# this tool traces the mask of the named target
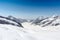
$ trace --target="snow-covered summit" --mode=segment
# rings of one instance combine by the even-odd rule
[[[50,17],[44,17],[46,18],[42,17],[44,18],[39,18],[39,17],[32,21],[31,23],[37,25],[44,27],[47,26],[52,25],[50,26],[54,25],[52,26],[56,26],[60,25],[60,16],[52,16]]]
[[[11,19],[7,17],[1,16],[0,17],[0,24],[4,24],[13,25],[23,27],[21,23],[16,21],[15,19]]]

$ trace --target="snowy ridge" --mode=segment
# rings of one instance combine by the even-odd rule
[[[3,20],[14,23],[14,24],[18,24],[17,23],[6,19],[2,18],[0,18],[0,20]]]
[[[60,20],[59,22],[60,18],[60,16],[51,16],[53,17],[48,17],[41,19],[38,18],[32,21],[31,23],[37,25],[44,27],[47,26],[51,25],[52,27],[52,25],[57,26],[60,24]],[[55,22],[55,23],[54,24],[54,22]],[[58,22],[58,23],[57,24],[57,22]]]
[[[47,17],[42,19],[36,18],[38,19],[31,21],[33,22],[27,22],[21,24],[25,27],[24,28],[30,29],[36,31],[42,31],[40,30],[47,31],[56,31],[60,30],[60,16],[54,16],[50,17]]]
[[[38,19],[38,21],[36,20],[35,21],[34,20],[32,22],[24,22],[24,23],[21,23],[24,28],[21,27],[15,26],[14,25],[8,25],[8,24],[0,24],[0,40],[60,40],[60,24],[59,23],[60,23],[60,17],[59,16],[54,16],[54,17],[47,17],[47,18],[44,18],[40,20]],[[4,21],[1,20],[5,20],[5,21],[8,21],[10,23],[10,21],[12,21],[12,20],[10,20],[8,21],[8,19],[2,18],[0,19],[1,22],[4,22]],[[37,24],[34,25],[35,22],[36,21]],[[14,21],[12,22],[11,23],[14,23]],[[34,23],[32,23],[34,21]],[[44,24],[43,22],[45,22]],[[43,25],[44,27],[42,27]],[[19,24],[17,23],[17,24]],[[51,23],[49,24],[49,23]],[[38,24],[40,24],[38,25]],[[6,22],[5,22],[6,23]],[[45,26],[46,25],[46,26]]]
[[[21,23],[16,21],[15,19],[11,19],[7,17],[0,16],[0,24],[8,24],[18,26],[23,27]]]
[[[27,20],[26,19],[18,18],[12,16],[8,16],[9,19],[13,19],[17,21],[17,22],[24,23],[22,22],[27,22]]]

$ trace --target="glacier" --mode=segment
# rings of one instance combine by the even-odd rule
[[[38,26],[34,26],[31,28],[31,25],[28,25],[29,27],[27,27],[27,24],[29,24],[29,23],[24,23],[23,25],[25,26],[24,28],[18,27],[17,26],[12,26],[12,25],[2,25],[2,24],[0,24],[0,40],[60,40],[60,28],[58,27],[54,29],[53,27],[52,29],[48,30],[47,29],[44,28],[44,29],[40,28]],[[44,29],[46,29],[44,30]],[[24,24],[25,24],[25,25]],[[36,28],[35,28],[36,27]],[[47,28],[47,27],[46,27]],[[53,29],[53,30],[52,29]],[[58,29],[58,30],[57,30]]]
[[[14,23],[15,25],[13,25],[9,24],[11,25],[7,24],[1,24],[0,22],[0,40],[60,40],[60,25],[56,26],[52,26],[52,24],[57,23],[59,23],[60,19],[58,18],[51,23],[51,24],[44,27],[43,27],[40,25],[36,25],[32,24],[33,20],[32,22],[28,22],[20,23],[24,26],[22,27],[14,26],[17,25],[17,23],[13,21],[5,19],[6,18],[0,18],[0,20],[4,20],[9,22],[10,23]],[[45,21],[49,20],[48,22],[49,22],[53,19],[56,17],[51,17],[47,19],[42,21],[41,23]],[[43,25],[45,25],[44,23]],[[51,19],[51,20],[50,20],[50,19]]]

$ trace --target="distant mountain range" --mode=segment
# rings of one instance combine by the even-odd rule
[[[43,27],[51,25],[52,26],[56,26],[60,25],[60,16],[54,16],[50,17],[40,18],[39,17],[34,20],[32,20],[31,24],[38,25]]]
[[[2,16],[0,16],[0,24],[6,24],[15,25],[21,27],[23,27],[22,23],[27,22],[28,24],[28,22],[32,24],[30,25],[38,25],[42,27],[45,27],[50,25],[51,26],[56,26],[60,25],[60,16],[56,16],[46,17],[39,17],[35,19],[30,19],[29,21],[26,19],[18,18],[11,16],[6,17]]]
[[[39,17],[35,19],[29,19],[31,20],[26,19],[18,18],[11,16],[6,17],[2,16],[0,16],[0,40],[60,40],[60,16],[56,16],[46,17]]]

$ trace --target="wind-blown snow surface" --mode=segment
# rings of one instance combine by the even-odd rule
[[[2,25],[4,24],[0,24],[0,40],[60,40],[60,27],[59,26],[55,27],[41,27],[34,25],[29,24],[31,23],[23,23],[22,26],[23,24],[24,28],[19,27],[10,25],[4,25],[6,24]],[[49,29],[49,30],[48,31],[48,29]]]

